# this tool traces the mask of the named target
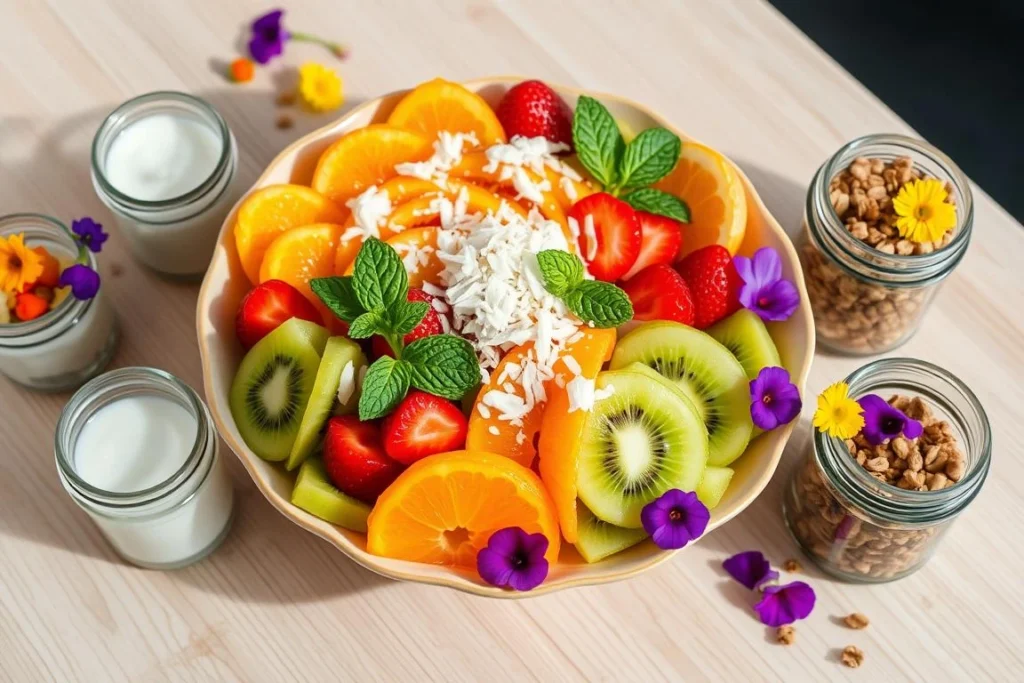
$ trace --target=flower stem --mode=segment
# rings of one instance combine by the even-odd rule
[[[326,48],[339,59],[343,59],[347,57],[348,51],[346,47],[340,43],[329,41],[310,34],[298,32],[290,32],[290,39],[302,42],[308,42],[320,45]]]

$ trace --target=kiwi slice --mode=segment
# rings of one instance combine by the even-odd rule
[[[363,533],[367,532],[367,519],[370,512],[370,506],[339,491],[329,480],[322,461],[318,458],[309,458],[302,463],[292,492],[291,503],[323,520],[350,530]]]
[[[600,519],[614,525],[635,529],[641,526],[640,514],[642,507],[670,489],[694,490],[705,467],[708,455],[708,436],[696,410],[672,389],[639,373],[622,370],[600,373],[595,381],[598,394],[612,392],[595,403],[584,425],[577,477],[578,495],[586,506]]]
[[[753,427],[750,412],[749,382],[742,366],[727,348],[702,331],[675,322],[651,322],[638,327],[617,342],[610,364],[610,370],[617,370],[636,362],[645,364],[676,384],[691,400],[707,429],[710,451],[708,465],[727,466],[742,455],[750,439]]]
[[[358,344],[345,337],[338,336],[328,339],[317,371],[313,388],[301,420],[297,435],[290,452],[286,466],[289,471],[299,466],[319,446],[321,431],[333,406],[337,399],[340,384],[343,377],[350,389],[354,389],[360,369],[366,365],[366,358]],[[349,391],[346,404],[358,402],[357,391]]]
[[[577,500],[578,538],[574,545],[585,561],[589,563],[593,563],[633,546],[647,537],[647,533],[642,529],[630,529],[612,525],[597,518],[581,502]]]
[[[724,467],[708,466],[705,470],[701,481],[696,490],[697,497],[709,510],[715,508],[721,501],[735,473],[732,468]]]
[[[234,378],[229,399],[232,414],[243,439],[258,456],[266,460],[279,461],[288,457],[297,434],[305,407],[313,387],[320,359],[329,335],[324,327],[293,317],[281,325],[251,348],[243,359]]]
[[[724,346],[737,358],[749,379],[754,379],[764,367],[781,366],[781,360],[776,347],[764,323],[757,314],[747,309],[742,309],[705,330],[706,332]]]

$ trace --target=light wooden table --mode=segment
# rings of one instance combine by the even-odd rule
[[[967,257],[948,282],[917,336],[897,353],[925,358],[950,369],[975,389],[992,418],[995,448],[990,480],[929,565],[910,579],[875,587],[844,585],[810,573],[820,601],[811,618],[797,625],[797,643],[786,649],[752,617],[742,592],[723,578],[719,562],[738,550],[760,548],[777,564],[797,554],[780,516],[780,495],[790,467],[808,445],[807,413],[771,486],[747,512],[671,562],[631,581],[514,603],[483,600],[442,589],[389,582],[357,567],[333,548],[292,525],[270,508],[229,454],[239,500],[235,530],[216,555],[197,566],[165,574],[123,565],[59,486],[53,461],[52,431],[66,397],[28,393],[0,379],[0,680],[198,680],[662,680],[1020,680],[1024,557],[1024,438],[1011,430],[1024,424],[1024,294],[1021,283],[1024,229],[976,187],[976,236]],[[369,2],[320,0],[289,3],[287,25],[345,40],[353,52],[342,65],[350,105],[442,74],[452,80],[515,72],[625,95],[653,107],[691,134],[721,148],[744,167],[781,223],[798,227],[807,183],[816,167],[845,141],[865,133],[910,129],[769,6],[757,0],[670,2]],[[226,116],[241,145],[241,173],[248,184],[281,147],[326,119],[304,115],[287,133],[274,129],[273,83],[303,59],[332,60],[314,46],[289,45],[286,57],[246,86],[228,85],[215,69],[233,57],[242,26],[268,6],[256,1],[2,0],[0,9],[0,212],[38,211],[63,218],[88,215],[113,224],[89,184],[88,144],[105,114],[128,97],[156,89],[185,89],[208,99]],[[157,365],[201,388],[193,316],[198,287],[162,281],[131,260],[116,230],[101,256],[102,272],[126,331],[115,365]],[[818,355],[807,389],[810,396],[862,361]],[[838,651],[854,643],[867,653],[863,668],[853,672],[839,664]],[[870,616],[870,629],[853,632],[837,619],[854,609]]]

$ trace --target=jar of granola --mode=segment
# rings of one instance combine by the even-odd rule
[[[818,344],[835,351],[857,355],[876,355],[901,345],[914,333],[943,280],[954,270],[966,251],[972,233],[973,207],[970,184],[960,169],[943,153],[923,141],[899,135],[868,135],[844,145],[816,172],[807,194],[803,235],[798,249],[816,325]],[[950,227],[940,226],[933,242],[916,232],[908,234],[909,219],[931,220],[930,227],[938,225],[931,213],[935,207],[943,209]],[[896,208],[906,211],[908,204],[897,200],[918,187],[936,204],[915,204],[904,222]],[[930,178],[938,182],[921,184]]]
[[[789,530],[801,547],[824,571],[843,579],[859,582],[885,582],[916,572],[930,557],[952,522],[978,494],[990,468],[991,434],[988,419],[976,396],[956,377],[938,366],[911,358],[880,359],[857,370],[847,378],[850,396],[880,395],[912,421],[920,422],[920,433],[914,439],[902,434],[873,445],[865,438],[866,429],[852,439],[842,440],[815,429],[811,441],[813,446],[805,462],[799,466],[784,494],[784,516]]]

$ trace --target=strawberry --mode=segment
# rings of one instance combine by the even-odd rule
[[[513,87],[503,96],[496,109],[496,114],[508,138],[518,135],[526,137],[544,137],[553,142],[566,144],[572,147],[572,114],[567,104],[546,84],[537,80],[523,81]]]
[[[603,192],[587,196],[575,203],[569,213],[569,217],[577,222],[579,229],[578,245],[589,271],[596,279],[612,282],[618,280],[633,266],[640,252],[641,240],[641,227],[635,210],[629,204]],[[588,216],[593,222],[593,234],[588,228]]]
[[[403,339],[405,346],[418,339],[425,337],[443,333],[445,329],[441,321],[441,314],[431,305],[434,298],[422,289],[418,288],[410,288],[407,295],[407,300],[427,303],[429,307],[425,316],[413,331],[405,335]],[[380,336],[374,336],[371,341],[371,349],[374,356],[378,358],[385,355],[393,357],[393,352],[386,340]]]
[[[382,426],[384,450],[389,456],[402,463],[408,465],[428,455],[460,449],[464,446],[468,428],[467,418],[459,408],[449,401],[431,394],[419,391],[411,391],[401,402],[391,415],[384,419]]]
[[[666,264],[655,264],[643,269],[628,281],[621,284],[621,288],[626,292],[634,308],[634,319],[643,321],[660,320],[668,320],[690,325],[694,325],[695,311],[693,299],[689,288],[682,276]]]
[[[630,270],[622,276],[622,280],[628,280],[641,271],[655,264],[671,264],[677,259],[682,243],[682,224],[670,218],[638,210],[636,214],[641,228],[641,243],[639,255]]]
[[[301,292],[291,285],[281,280],[269,280],[258,285],[243,298],[236,316],[236,336],[244,348],[249,348],[284,322],[294,317],[322,324],[324,319],[314,306]]]
[[[378,424],[370,422],[362,422],[355,416],[335,416],[328,421],[323,450],[323,460],[329,480],[341,491],[355,498],[371,503],[386,489],[403,470],[402,464],[391,458],[384,451]]]
[[[696,309],[694,326],[703,329],[741,308],[738,296],[742,281],[733,264],[731,253],[722,245],[710,245],[691,253],[677,265],[677,270],[689,286]]]

